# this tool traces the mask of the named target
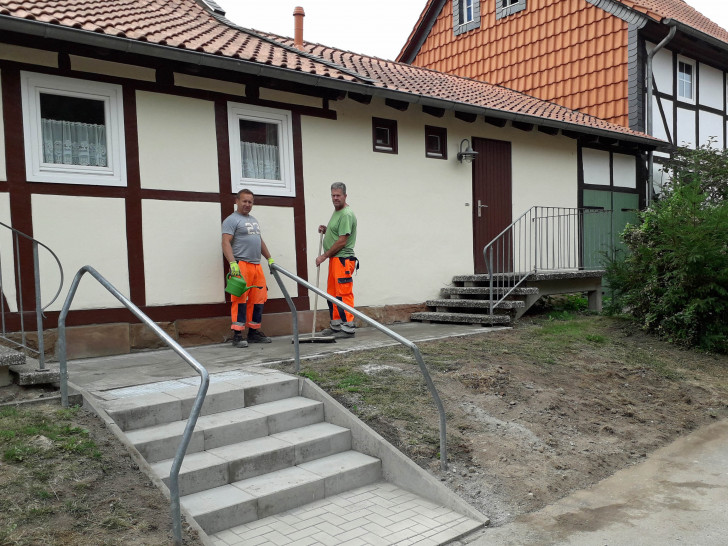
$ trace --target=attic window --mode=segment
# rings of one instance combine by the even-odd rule
[[[526,9],[526,0],[495,0],[496,4],[496,19],[501,19],[513,14],[517,13]]]
[[[373,134],[373,151],[376,152],[398,154],[397,131],[397,122],[393,120],[378,118],[373,118],[372,126]]]
[[[426,125],[425,128],[425,145],[426,157],[430,158],[447,159],[447,132],[445,128]]]
[[[480,0],[452,0],[453,6],[453,27],[454,35],[456,36],[480,27]]]

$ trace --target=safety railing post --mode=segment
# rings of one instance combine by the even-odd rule
[[[34,268],[35,290],[35,305],[37,329],[37,336],[39,369],[44,371],[45,367],[44,363],[45,359],[44,339],[43,330],[43,319],[41,299],[41,290],[40,275],[38,253],[38,245],[37,241],[33,240],[33,260]]]
[[[296,309],[292,299],[289,294],[278,273],[275,268],[271,267],[270,270],[277,282],[289,306],[291,312],[292,318],[293,344],[294,344],[295,370],[296,374],[300,374],[300,353],[299,334],[297,310]],[[313,316],[313,321],[315,321],[317,317]]]

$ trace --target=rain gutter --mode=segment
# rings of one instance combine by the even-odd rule
[[[672,40],[676,33],[677,29],[677,24],[672,20],[666,20],[666,24],[668,24],[670,28],[668,35],[648,53],[647,57],[646,76],[647,97],[646,100],[646,131],[648,135],[653,135],[653,59],[656,53],[660,51],[664,46]],[[654,163],[653,151],[651,149],[648,154],[648,178],[647,206],[654,200],[654,184],[652,179],[652,175]]]
[[[311,74],[285,68],[274,67],[255,62],[130,39],[61,26],[54,24],[0,15],[0,30],[102,48],[121,52],[146,56],[203,67],[215,68],[249,75],[281,79],[311,86],[391,99],[449,110],[484,115],[495,118],[531,124],[643,145],[654,148],[664,146],[663,141],[645,136],[631,135],[609,130],[583,126],[578,124],[544,118],[537,116],[501,110],[404,91],[393,90],[373,85],[368,78],[361,78],[366,83],[354,82]]]

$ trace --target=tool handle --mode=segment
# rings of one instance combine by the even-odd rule
[[[317,303],[318,299],[318,293],[316,293],[314,300],[313,312],[312,327],[312,337],[315,335],[316,325]],[[320,233],[319,247],[317,256],[320,256],[322,251],[322,245],[324,234]],[[319,289],[320,271],[320,265],[317,265],[316,284],[316,288]]]

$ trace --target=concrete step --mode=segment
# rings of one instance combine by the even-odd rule
[[[254,521],[361,486],[381,480],[381,460],[353,451],[347,451],[288,468],[221,486],[181,497],[181,503],[208,534],[217,533],[225,529]]]
[[[150,392],[136,396],[109,400],[104,403],[104,408],[122,430],[127,431],[183,420],[189,417],[199,386],[191,385],[176,389],[157,392]],[[214,383],[210,385],[200,415],[208,415],[261,404],[298,395],[298,382],[296,378],[277,375],[252,375],[237,381]]]
[[[415,321],[430,322],[444,322],[474,324],[480,324],[485,326],[494,325],[505,325],[510,324],[510,316],[502,314],[495,315],[472,313],[429,312],[418,312],[411,314],[411,320]]]
[[[442,288],[440,292],[442,296],[457,296],[461,295],[468,296],[473,296],[490,297],[490,287],[484,287],[473,286],[463,287],[459,287],[450,287]],[[538,288],[532,287],[520,287],[513,289],[510,295],[515,296],[538,294]],[[500,296],[508,292],[510,288],[493,288],[493,294]]]
[[[500,284],[504,279],[515,280],[519,280],[525,275],[529,276],[527,280],[536,282],[547,280],[577,279],[588,278],[600,278],[604,276],[605,270],[581,270],[571,269],[569,270],[561,270],[545,271],[522,273],[498,273],[493,276]],[[489,284],[491,278],[486,274],[475,274],[473,275],[457,275],[452,278],[453,283],[465,285],[485,286]]]
[[[188,454],[184,460],[179,473],[179,488],[181,496],[187,495],[280,470],[351,449],[351,430],[327,423],[318,423],[296,429],[242,442],[230,444],[200,452]],[[168,459],[151,465],[154,471],[169,487],[169,475],[174,459]]]
[[[397,545],[418,544],[425,545],[448,544],[484,527],[484,522],[473,519],[385,481],[379,481],[256,521],[227,529],[209,537],[213,545],[221,546],[255,544],[270,546],[281,544],[358,544]]]
[[[436,312],[445,312],[449,309],[454,308],[460,308],[471,309],[475,311],[489,311],[490,303],[490,299],[473,299],[451,298],[445,298],[447,299],[426,300],[426,306],[435,308]],[[497,309],[507,310],[525,307],[525,302],[520,300],[505,300],[498,305]]]
[[[323,405],[319,402],[298,396],[243,408],[201,416],[198,420],[187,450],[187,454],[213,449],[228,444],[242,442],[321,422],[324,417]],[[181,420],[140,429],[134,429],[126,432],[127,437],[148,462],[153,463],[174,457],[181,440],[187,420]]]

